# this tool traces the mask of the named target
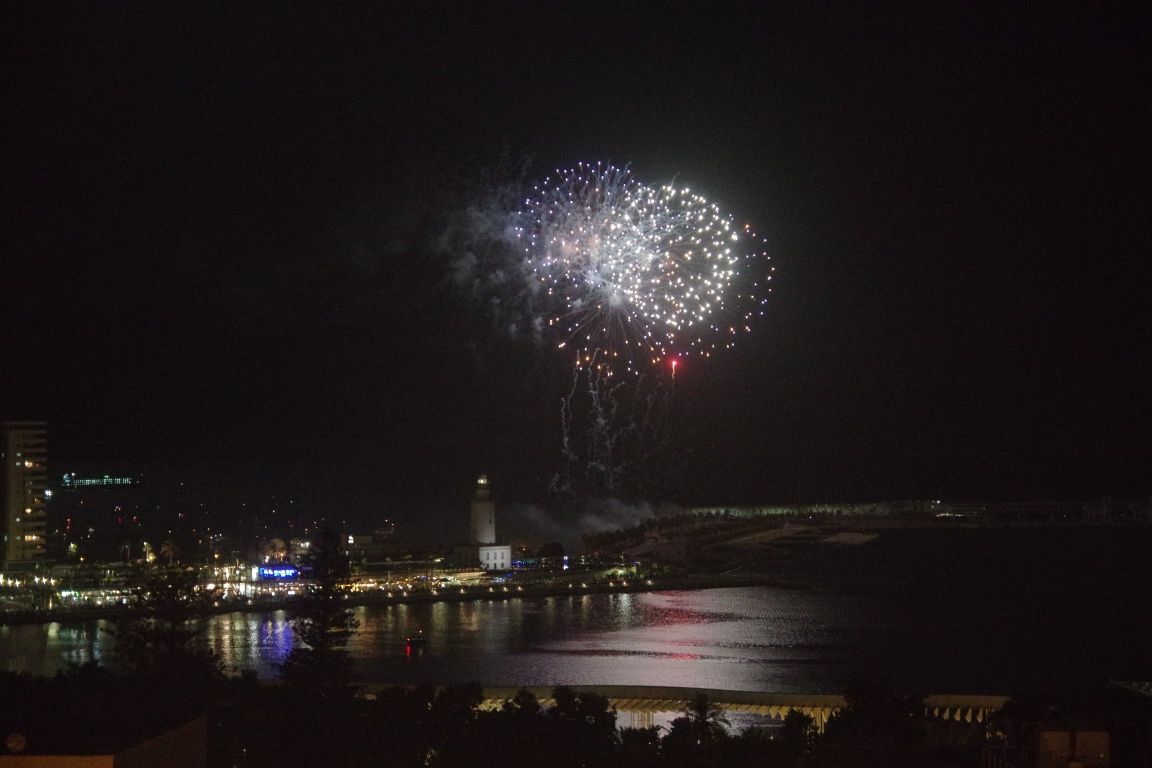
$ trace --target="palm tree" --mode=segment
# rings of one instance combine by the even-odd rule
[[[697,736],[697,743],[704,741],[712,742],[723,738],[726,734],[731,722],[726,718],[725,710],[711,700],[703,692],[697,692],[685,707],[684,713],[688,720],[692,731]]]
[[[160,550],[160,555],[168,557],[168,565],[171,567],[174,563],[174,561],[179,554],[179,550],[173,539],[167,539],[162,544]]]
[[[288,548],[285,542],[282,538],[274,538],[269,541],[265,542],[262,549],[266,560],[272,560],[282,563],[288,552]]]
[[[661,741],[661,752],[666,764],[673,766],[713,766],[726,765],[722,754],[729,738],[727,730],[729,723],[722,708],[712,701],[703,693],[697,693],[686,704],[682,715],[671,722],[667,735]]]

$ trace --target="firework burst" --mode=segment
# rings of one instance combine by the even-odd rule
[[[582,165],[559,172],[537,186],[524,202],[515,232],[527,266],[537,282],[549,329],[558,348],[574,350],[576,366],[609,374],[620,371],[636,371],[668,360],[673,372],[680,358],[693,355],[709,356],[717,347],[730,346],[765,302],[771,270],[763,242],[746,227],[739,227],[715,205],[685,188],[648,186],[636,180],[628,170],[602,164]]]

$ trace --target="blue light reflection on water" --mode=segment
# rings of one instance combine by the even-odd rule
[[[1152,630],[1145,607],[1152,602],[1152,526],[1084,528],[892,531],[864,548],[796,550],[791,567],[811,589],[755,587],[678,592],[624,593],[413,605],[385,605],[354,609],[362,629],[349,645],[360,681],[446,684],[475,680],[491,685],[610,684],[665,685],[788,692],[839,692],[861,677],[884,677],[919,691],[1008,693],[1063,684],[1152,676]],[[115,640],[102,621],[0,627],[0,669],[49,675],[71,663],[113,660]],[[206,640],[230,668],[252,670],[271,679],[290,648],[292,636],[287,614],[279,612],[220,615],[211,620]],[[421,629],[428,638],[420,653],[405,654],[405,638]]]
[[[354,608],[360,629],[348,645],[360,681],[405,684],[450,684],[474,680],[490,685],[621,684],[790,692],[840,692],[860,677],[883,677],[918,689],[942,692],[1011,692],[1030,683],[1068,676],[1122,677],[1132,659],[1123,649],[1139,646],[1137,639],[1100,633],[1051,632],[1055,618],[1081,609],[1068,601],[1095,607],[1098,622],[1116,621],[1097,592],[1062,593],[1062,601],[994,590],[846,591],[751,587],[677,592],[624,593],[423,604],[396,604]],[[0,668],[48,675],[70,663],[110,659],[114,640],[104,630],[104,621],[71,625],[55,624],[0,627]],[[291,647],[292,631],[286,612],[222,614],[211,619],[205,640],[231,670],[253,670],[262,678],[274,678]],[[422,630],[427,642],[406,654],[406,638]],[[1123,616],[1125,601],[1113,601],[1116,615]]]
[[[674,685],[753,690],[819,690],[835,683],[824,679],[828,659],[841,653],[843,644],[858,644],[868,631],[863,606],[828,595],[814,601],[812,594],[762,588],[744,588],[680,592],[623,593],[449,603],[380,605],[353,609],[360,628],[348,646],[361,681],[440,684],[476,680],[492,685],[609,684]],[[109,659],[109,639],[97,622],[74,626],[44,625],[0,628],[0,663],[4,668],[48,674],[71,663]],[[254,670],[260,677],[274,678],[291,647],[292,633],[286,612],[234,613],[211,618],[205,640],[231,670]],[[405,639],[422,630],[428,640],[418,653],[405,654]]]
[[[287,612],[282,610],[265,613],[232,613],[214,617],[208,624],[206,639],[209,648],[216,652],[228,670],[233,671],[253,670],[261,677],[269,678],[276,677],[292,646],[293,636]]]

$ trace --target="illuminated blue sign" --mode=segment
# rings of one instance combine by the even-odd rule
[[[298,570],[295,566],[285,565],[280,565],[276,566],[261,566],[258,570],[258,576],[260,580],[265,581],[271,580],[278,581],[293,581],[297,579],[298,575]]]

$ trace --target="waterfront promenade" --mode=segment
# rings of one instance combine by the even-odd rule
[[[433,589],[351,591],[346,594],[345,604],[349,607],[407,604],[451,603],[551,597],[575,595],[705,589],[728,587],[763,586],[787,589],[801,589],[805,586],[799,581],[744,574],[705,574],[701,575],[673,575],[650,578],[607,581],[589,581],[578,578],[536,583],[489,586],[474,586]],[[0,624],[34,624],[54,622],[75,622],[131,616],[137,610],[131,605],[107,604],[100,606],[80,606],[38,610],[0,611]],[[291,609],[301,598],[259,598],[225,601],[198,607],[204,614],[253,613]]]
[[[569,686],[575,691],[603,696],[622,718],[619,724],[623,727],[651,727],[656,714],[677,714],[684,711],[694,696],[701,693],[727,713],[756,715],[782,721],[790,711],[798,711],[812,718],[815,728],[822,733],[831,716],[848,703],[843,696],[836,694],[800,694],[653,686],[598,685],[592,686]],[[970,723],[983,723],[1006,703],[1010,697],[999,695],[932,694],[924,698],[926,714],[939,720]],[[539,686],[485,686],[482,709],[498,709],[522,690],[531,693],[544,708],[553,705],[552,688]],[[367,683],[356,686],[364,695],[373,696],[390,686]]]

